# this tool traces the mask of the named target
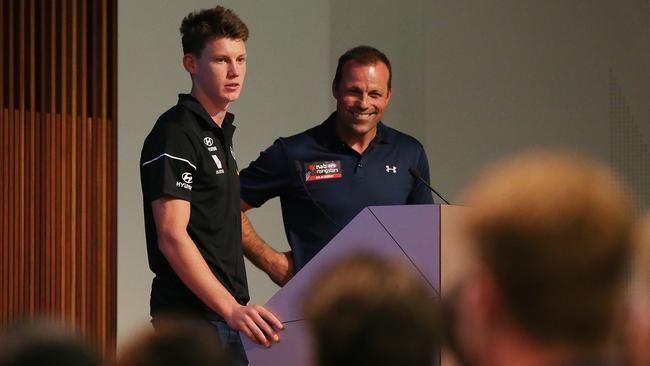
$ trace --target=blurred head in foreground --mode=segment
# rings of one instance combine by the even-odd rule
[[[577,359],[600,358],[612,339],[614,327],[621,319],[625,264],[629,254],[633,221],[629,203],[618,182],[607,169],[593,162],[567,154],[541,151],[528,153],[487,169],[465,193],[465,202],[472,207],[464,229],[469,236],[476,265],[459,291],[455,305],[456,324],[453,331],[458,352],[467,365],[551,365],[569,363]]]
[[[97,366],[101,364],[98,356],[83,342],[72,334],[50,323],[40,322],[27,324],[11,329],[0,338],[0,366],[39,366],[43,365],[56,366]]]
[[[128,344],[118,361],[118,366],[175,366],[179,365],[188,366],[227,366],[232,364],[228,354],[220,347],[214,347],[220,343],[217,332],[213,329],[199,323],[193,324],[179,323],[171,319],[159,322],[156,326],[156,330],[150,329],[141,333]]]
[[[432,365],[437,339],[437,304],[433,297],[433,293],[418,275],[396,263],[375,256],[360,254],[348,258],[327,269],[315,282],[304,303],[304,308],[315,343],[315,356],[317,366],[371,365],[375,366],[388,365]]]
[[[629,294],[630,296],[630,309],[628,321],[628,338],[629,364],[633,366],[645,366],[650,365],[650,214],[648,214],[637,226],[633,259],[632,264],[633,279]]]

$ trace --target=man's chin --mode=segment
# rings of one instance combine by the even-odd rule
[[[360,119],[349,118],[337,122],[343,130],[350,134],[358,136],[362,136],[372,132],[377,125],[379,121],[372,119]]]
[[[231,91],[233,92],[222,92],[220,95],[220,99],[230,102],[236,101],[239,97],[240,95],[240,91],[234,92],[236,91]]]
[[[361,123],[356,123],[351,126],[351,130],[357,135],[365,135],[371,132],[373,129],[374,124],[366,121],[367,122]]]
[[[229,102],[233,102],[239,99],[239,94],[235,94],[237,95],[228,95],[223,98]]]

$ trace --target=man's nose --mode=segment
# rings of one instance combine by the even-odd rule
[[[368,98],[369,98],[367,94],[363,94],[361,95],[360,95],[357,101],[357,107],[361,109],[367,109],[369,105],[368,102]]]
[[[239,65],[236,64],[238,63],[229,63],[228,72],[228,77],[231,78],[235,78],[239,76],[240,72]]]

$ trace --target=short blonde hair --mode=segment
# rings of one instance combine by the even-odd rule
[[[633,218],[631,207],[619,182],[608,169],[596,163],[567,153],[544,151],[536,151],[525,154],[487,169],[465,194],[467,204],[473,207],[468,224],[468,230],[480,260],[495,277],[509,312],[518,324],[536,340],[546,343],[561,343],[587,349],[598,347],[609,337],[621,304],[625,269],[630,247]]]

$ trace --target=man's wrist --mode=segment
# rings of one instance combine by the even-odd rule
[[[224,319],[227,323],[228,323],[233,314],[237,308],[241,306],[234,298],[232,298],[225,301],[224,305],[219,306],[219,310],[218,308],[217,311]]]

